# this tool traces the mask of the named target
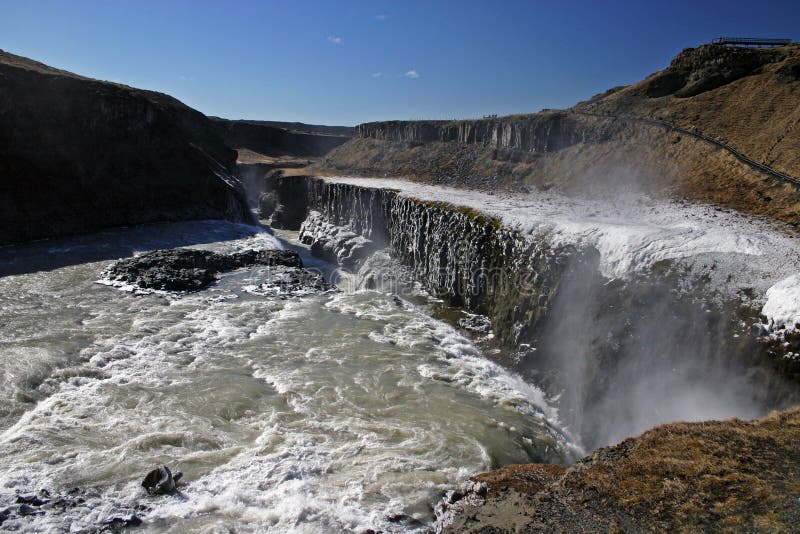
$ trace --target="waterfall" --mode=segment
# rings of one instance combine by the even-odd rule
[[[785,379],[779,363],[748,326],[758,321],[758,310],[744,305],[739,297],[720,293],[709,281],[709,274],[691,275],[678,260],[662,260],[624,279],[607,276],[598,244],[557,239],[545,229],[532,233],[508,226],[498,217],[438,199],[417,198],[395,190],[307,177],[309,215],[301,228],[301,240],[312,247],[312,252],[335,261],[355,273],[376,250],[384,250],[398,263],[404,265],[430,294],[452,305],[489,319],[496,344],[515,357],[517,369],[544,388],[558,401],[561,417],[588,448],[612,443],[664,421],[736,417],[752,418],[797,401],[796,387]]]

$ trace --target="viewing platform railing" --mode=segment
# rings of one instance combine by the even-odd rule
[[[792,44],[792,39],[756,38],[726,37],[720,37],[713,40],[711,44],[724,45],[753,46],[765,46],[769,47],[774,46],[783,46]]]

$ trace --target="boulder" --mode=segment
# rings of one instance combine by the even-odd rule
[[[167,466],[160,466],[149,472],[144,479],[141,484],[151,495],[160,495],[173,493],[176,489],[176,484],[182,477],[182,473],[177,471],[173,474]]]
[[[277,199],[274,192],[265,192],[260,195],[259,200],[259,214],[261,218],[266,219],[272,216],[277,206]]]
[[[104,277],[111,282],[130,284],[143,289],[184,292],[201,290],[215,281],[217,273],[254,265],[281,266],[302,268],[302,262],[297,252],[284,250],[248,250],[226,255],[209,251],[188,249],[155,250],[135,257],[122,259],[109,267],[104,273]]]

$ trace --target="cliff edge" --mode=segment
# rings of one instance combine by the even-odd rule
[[[105,227],[169,220],[208,219],[249,220],[241,184],[234,176],[236,153],[225,145],[205,115],[164,94],[91,79],[53,68],[26,58],[0,51],[0,244],[90,231]]]

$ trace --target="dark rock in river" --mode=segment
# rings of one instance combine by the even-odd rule
[[[244,290],[250,294],[281,298],[298,297],[326,291],[336,288],[326,281],[321,274],[301,268],[277,266],[269,270],[258,284],[244,287]]]
[[[169,220],[209,219],[250,220],[241,183],[233,176],[237,154],[225,145],[213,123],[201,113],[167,95],[87,78],[4,52],[0,51],[0,219],[0,244],[86,232],[106,227]]]
[[[104,529],[113,532],[124,532],[127,528],[140,526],[142,524],[142,520],[137,515],[130,515],[126,516],[117,516],[110,518],[103,523]]]
[[[216,280],[215,274],[253,265],[280,266],[302,268],[302,262],[297,252],[284,250],[249,250],[228,255],[220,254],[209,251],[186,249],[155,250],[135,257],[120,260],[108,268],[104,275],[111,281],[133,284],[141,288],[169,291],[195,291],[205,288]]]
[[[182,477],[182,473],[177,471],[173,474],[167,466],[161,466],[147,473],[141,485],[152,495],[160,495],[173,493],[176,489],[176,484]]]
[[[260,217],[266,219],[272,216],[276,208],[277,204],[277,200],[275,194],[272,192],[266,192],[261,194],[259,198],[259,213]]]

